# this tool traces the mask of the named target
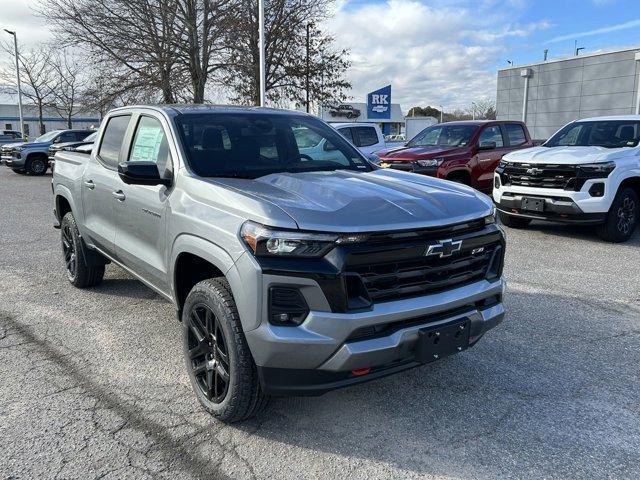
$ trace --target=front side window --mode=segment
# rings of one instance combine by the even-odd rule
[[[522,125],[518,124],[506,124],[505,127],[509,141],[510,146],[519,146],[524,144],[527,140]]]
[[[119,160],[119,156],[122,146],[125,134],[131,117],[131,115],[113,116],[109,119],[104,132],[98,154],[101,160],[106,164],[112,167],[117,167]]]
[[[135,132],[128,160],[130,162],[138,162],[142,161],[155,163],[158,167],[158,172],[162,178],[167,178],[171,175],[172,165],[167,137],[161,123],[157,119],[146,116],[142,116],[139,121]]]
[[[497,126],[490,126],[484,129],[480,136],[479,141],[479,145],[482,146],[482,144],[487,142],[491,142],[495,143],[496,148],[502,148],[504,145],[503,141],[502,134],[500,127],[496,125]]]
[[[372,127],[355,127],[356,134],[358,138],[357,147],[364,147],[374,145],[378,143],[378,139],[376,130]]]
[[[546,147],[569,146],[599,146],[607,148],[613,148],[632,147],[637,146],[640,140],[640,121],[624,120],[612,120],[610,121],[575,122],[565,126],[550,138],[544,145]]]
[[[460,147],[467,146],[471,140],[478,127],[477,125],[439,125],[426,128],[415,137],[406,145],[410,147],[421,146],[439,146]]]
[[[57,143],[64,143],[77,141],[77,137],[76,132],[64,132],[66,133],[62,133],[59,137],[54,140]]]
[[[302,116],[242,112],[232,113],[182,114],[175,119],[185,147],[189,164],[198,175],[209,177],[225,177],[256,178],[274,173],[346,170],[367,171],[371,169],[367,161],[338,133],[319,120]]]

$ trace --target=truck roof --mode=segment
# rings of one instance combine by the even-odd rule
[[[588,122],[595,121],[640,121],[640,115],[618,115],[616,116],[610,116],[592,117],[581,119],[575,121],[590,121]]]
[[[209,104],[141,104],[122,107],[117,108],[111,111],[125,111],[138,108],[146,108],[164,112],[171,116],[179,114],[195,114],[211,112],[220,113],[236,113],[240,112],[249,113],[264,113],[290,115],[294,114],[301,115],[309,115],[299,111],[266,107],[250,106],[217,105]]]

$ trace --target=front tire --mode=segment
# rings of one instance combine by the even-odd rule
[[[627,241],[633,234],[638,223],[639,209],[638,197],[636,193],[633,189],[627,187],[620,190],[617,194],[611,206],[603,224],[598,226],[598,234],[603,240],[614,243],[619,243]]]
[[[236,306],[228,282],[224,279],[209,279],[200,282],[193,287],[185,302],[182,316],[184,357],[191,384],[198,399],[205,410],[220,420],[229,423],[244,420],[255,415],[265,407],[268,399],[261,389],[255,364],[246,341]]]
[[[498,216],[502,224],[508,227],[512,228],[521,229],[525,228],[529,226],[532,220],[528,218],[518,217],[509,215],[502,212],[498,210]]]
[[[27,160],[26,167],[27,172],[32,175],[36,176],[40,176],[45,174],[48,168],[48,164],[46,160],[42,157],[37,156]]]
[[[78,288],[85,288],[92,287],[100,283],[103,279],[105,269],[105,265],[91,266],[87,265],[85,261],[85,247],[80,236],[75,219],[72,213],[68,212],[63,217],[60,228],[61,232],[61,241],[67,276],[70,283]]]

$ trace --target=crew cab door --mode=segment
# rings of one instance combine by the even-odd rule
[[[117,226],[115,238],[116,251],[120,261],[137,274],[164,292],[167,286],[166,223],[168,207],[168,199],[172,189],[162,185],[127,185],[120,178],[118,188],[122,193],[121,199],[117,202],[116,209]],[[169,145],[168,126],[162,116],[151,112],[135,115],[133,122],[135,124],[123,162],[151,161],[157,164],[159,172],[163,178],[173,178],[173,163]]]
[[[492,185],[494,172],[501,158],[509,151],[504,138],[502,130],[499,124],[485,126],[479,136],[477,147],[476,164],[474,168],[472,165],[472,176],[475,180],[474,187],[484,191],[492,190]]]
[[[117,202],[115,195],[120,188],[121,181],[117,172],[117,166],[122,154],[124,139],[132,115],[125,115],[113,116],[109,118],[95,155],[92,154],[88,161],[83,175],[81,188],[84,217],[84,225],[90,242],[106,253],[117,259],[114,249],[114,244],[116,229],[116,213],[115,209]]]

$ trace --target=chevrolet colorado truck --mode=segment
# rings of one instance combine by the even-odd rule
[[[46,173],[49,166],[48,152],[51,145],[62,143],[80,141],[93,133],[93,130],[54,130],[40,136],[31,141],[13,144],[3,147],[2,152],[2,159],[5,165],[10,168],[16,173],[22,174],[27,173],[38,176]]]
[[[496,169],[493,194],[503,224],[516,228],[524,228],[536,219],[568,223],[595,224],[602,239],[612,242],[624,242],[631,237],[638,223],[640,188],[640,115],[590,118],[572,122],[562,128],[541,146],[507,154]]]
[[[117,264],[173,303],[182,323],[184,360],[195,395],[207,411],[228,423],[250,417],[263,407],[269,395],[315,394],[396,373],[467,349],[504,318],[502,275],[505,241],[490,198],[464,185],[376,167],[340,134],[321,120],[303,113],[275,109],[195,106],[127,107],[112,110],[102,122],[91,155],[67,151],[57,152],[53,178],[54,210],[59,225],[66,277],[78,288],[93,287],[102,280],[107,262]],[[300,129],[308,129],[334,145],[332,157],[299,152]]]
[[[396,169],[450,180],[469,185],[479,190],[490,193],[492,189],[494,172],[503,155],[516,150],[533,146],[527,127],[522,122],[512,121],[495,121],[479,120],[477,121],[461,121],[438,124],[425,128],[405,145],[376,152],[374,161],[382,167]]]

